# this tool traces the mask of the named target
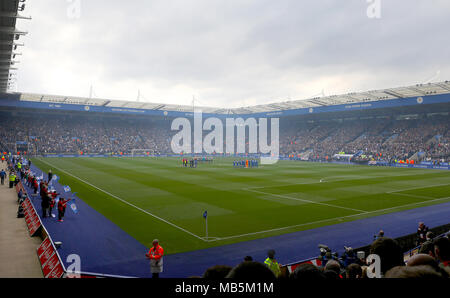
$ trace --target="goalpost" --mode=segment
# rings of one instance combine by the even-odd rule
[[[131,152],[131,157],[148,157],[154,154],[154,149],[132,149]]]

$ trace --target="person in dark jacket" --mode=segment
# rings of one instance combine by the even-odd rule
[[[43,218],[46,218],[47,216],[47,211],[50,206],[50,203],[51,199],[49,195],[48,194],[44,194],[41,198],[41,205],[43,214]]]
[[[428,234],[429,229],[423,222],[419,222],[419,224],[417,232],[417,245],[421,245],[422,244],[427,240],[426,237],[427,232]]]
[[[50,169],[48,173],[48,182],[49,184],[53,176],[52,170]]]
[[[7,174],[6,173],[3,169],[2,169],[0,173],[1,185],[4,185],[4,181]]]

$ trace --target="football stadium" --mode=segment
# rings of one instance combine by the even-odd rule
[[[1,254],[5,265],[0,277],[178,278],[303,279],[350,279],[380,277],[423,277],[443,279],[450,277],[450,170],[450,80],[441,80],[378,89],[246,105],[214,107],[194,99],[181,104],[154,100],[106,98],[91,96],[55,95],[14,90],[15,59],[22,41],[34,33],[16,30],[16,23],[28,21],[24,1],[0,1],[0,42],[2,58],[0,72],[0,150],[2,158],[2,210]],[[13,261],[17,252],[25,256],[21,262]]]

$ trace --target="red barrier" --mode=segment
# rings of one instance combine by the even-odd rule
[[[33,236],[38,230],[41,226],[41,222],[39,217],[31,203],[28,197],[27,198],[27,199],[22,202],[22,206],[24,210],[25,215],[25,219],[30,236]]]
[[[37,249],[37,253],[41,266],[42,271],[45,278],[61,278],[65,274],[64,270],[57,253],[50,238],[46,237],[39,247]]]
[[[289,272],[290,273],[291,273],[299,266],[306,263],[312,264],[318,267],[320,267],[322,264],[321,260],[317,259],[309,259],[311,260],[300,261],[300,262],[287,265],[286,266]]]

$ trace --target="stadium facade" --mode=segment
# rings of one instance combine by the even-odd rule
[[[232,109],[226,109],[196,106],[206,115],[221,117],[239,116],[244,117],[278,117],[294,115],[301,115],[331,112],[389,108],[446,103],[450,102],[450,81],[441,82],[439,83],[419,84],[413,86],[338,95],[277,103]],[[176,117],[183,116],[192,116],[193,106],[174,105],[133,101],[124,101],[90,98],[21,93],[2,94],[0,103],[2,107],[86,112],[93,113],[110,113],[165,116]]]

